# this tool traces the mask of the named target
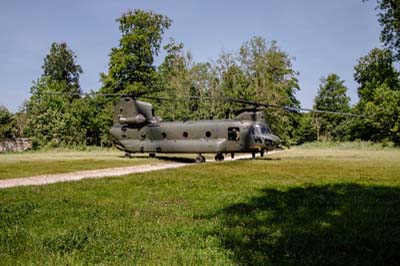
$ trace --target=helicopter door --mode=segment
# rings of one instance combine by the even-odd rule
[[[240,139],[240,129],[237,127],[232,127],[228,128],[228,140],[231,141],[239,141]]]
[[[239,141],[240,139],[240,128],[238,127],[229,127],[228,129],[228,133],[227,152],[235,152],[240,150],[241,142]]]

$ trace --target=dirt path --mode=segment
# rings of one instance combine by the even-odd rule
[[[28,177],[0,180],[0,189],[21,186],[39,185],[43,185],[61,182],[76,181],[83,179],[92,178],[101,178],[106,177],[117,176],[154,171],[166,169],[177,168],[194,164],[192,163],[174,163],[169,162],[167,163],[162,163],[124,167],[113,168],[94,170],[90,170],[68,173],[58,174],[44,175]],[[235,157],[234,159],[227,159],[224,161],[229,161],[234,160],[251,158],[251,155],[243,155]],[[276,153],[282,151],[275,151],[267,153],[270,154]],[[211,162],[210,159],[207,163]]]

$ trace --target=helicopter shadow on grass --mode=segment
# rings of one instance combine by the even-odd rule
[[[246,202],[231,205],[209,218],[220,220],[219,225],[211,234],[218,237],[223,248],[229,250],[236,262],[240,265],[399,265],[400,257],[400,189],[391,187],[375,186],[364,186],[356,184],[339,184],[335,185],[314,186],[291,188],[285,191],[274,189],[264,189],[261,196],[255,197]]]
[[[195,159],[186,157],[170,156],[160,156],[162,155],[154,157],[154,159],[155,159],[163,161],[169,161],[181,163],[195,163]],[[133,159],[142,159],[151,158],[147,155],[137,154],[134,155],[132,154],[128,156],[126,155],[121,155],[120,158]]]
[[[170,161],[182,163],[195,163],[195,159],[191,158],[184,157],[168,156],[157,156],[156,158],[163,161]]]
[[[249,161],[280,161],[283,159],[279,157],[270,158],[272,157],[257,157],[255,158],[241,158],[238,160]]]

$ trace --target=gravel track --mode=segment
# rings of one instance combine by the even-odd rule
[[[189,165],[193,165],[193,163],[185,163],[170,162],[166,163],[161,163],[126,167],[110,168],[107,169],[91,170],[82,171],[67,173],[35,176],[19,178],[0,180],[0,189],[4,188],[8,188],[22,186],[43,185],[61,182],[77,181],[79,180],[91,178],[100,178],[125,175],[139,173],[182,167]],[[227,159],[224,161],[229,161],[234,160],[251,158],[251,155],[243,155],[235,157],[234,159]],[[273,151],[268,153],[268,155],[275,153],[282,151]],[[207,163],[211,162],[209,159]]]

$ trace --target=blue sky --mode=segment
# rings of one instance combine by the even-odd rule
[[[0,32],[1,36],[0,49],[0,103],[15,113],[25,99],[29,98],[31,85],[42,73],[41,67],[52,42],[67,42],[77,55],[78,62],[85,72],[81,77],[81,85],[84,90],[96,90],[100,87],[99,72],[106,72],[111,48],[118,45],[120,34],[115,19],[129,9],[140,9],[149,10],[166,15],[174,21],[171,28],[165,33],[164,41],[171,37],[191,51],[196,62],[216,60],[221,51],[236,52],[243,43],[254,36],[263,36],[267,41],[276,40],[279,47],[295,58],[293,68],[300,73],[299,78],[301,91],[296,94],[303,107],[311,107],[322,76],[336,73],[344,80],[353,104],[357,101],[357,85],[353,79],[353,68],[359,58],[367,54],[372,48],[381,46],[379,39],[380,27],[377,20],[374,0],[363,3],[362,0],[274,0],[220,1],[216,0],[188,1],[168,0],[160,1],[94,0],[78,1],[44,0],[28,1],[15,0],[0,2]],[[162,62],[160,57],[156,62]]]

